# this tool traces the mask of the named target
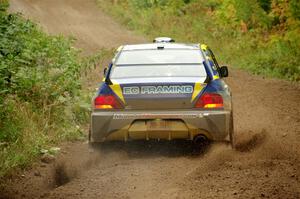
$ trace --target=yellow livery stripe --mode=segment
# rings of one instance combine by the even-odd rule
[[[213,78],[215,80],[220,78],[219,75],[214,75]]]
[[[200,94],[198,93],[202,93],[201,92],[205,86],[206,85],[199,82],[196,82],[194,86],[194,91],[193,92],[191,101],[195,101],[193,100]]]
[[[201,46],[200,46],[202,50],[207,50],[208,46],[205,44],[201,44]]]
[[[124,104],[125,102],[122,91],[120,84],[115,81],[111,82],[114,84],[108,86],[110,86],[110,87],[117,96],[121,99]]]

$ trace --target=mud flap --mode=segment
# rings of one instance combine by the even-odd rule
[[[234,128],[234,123],[233,116],[233,112],[231,111],[230,117],[229,132],[230,144],[233,150],[235,147],[235,143]]]

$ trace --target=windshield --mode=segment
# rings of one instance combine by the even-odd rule
[[[120,55],[116,61],[115,65],[112,69],[110,77],[111,79],[128,78],[159,77],[205,77],[207,76],[205,68],[203,64],[203,59],[199,50],[140,50],[136,51],[123,51]]]
[[[163,50],[144,50],[126,51],[122,51],[117,59],[115,64],[118,65],[131,65],[152,64],[199,64],[203,62],[203,59],[200,50],[189,50],[183,49],[185,50],[175,49],[165,49]]]

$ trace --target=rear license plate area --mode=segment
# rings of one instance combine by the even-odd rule
[[[145,123],[147,123],[147,130],[150,131],[161,131],[168,130],[168,122],[165,120],[158,119],[154,120],[149,120]]]

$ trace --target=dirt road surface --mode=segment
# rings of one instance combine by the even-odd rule
[[[234,116],[237,144],[237,149],[233,150],[225,143],[215,143],[206,151],[197,156],[191,154],[184,144],[176,143],[134,143],[127,145],[116,144],[94,152],[88,150],[86,142],[65,143],[61,146],[62,150],[54,162],[49,164],[38,162],[25,172],[6,180],[5,184],[0,190],[0,198],[157,198],[300,198],[300,87],[298,83],[294,83],[255,76],[239,70],[231,69],[230,77],[226,80],[231,86],[234,97]],[[67,35],[72,35],[78,39],[77,45],[89,53],[93,52],[104,47],[116,47],[121,44],[141,42],[145,39],[127,31],[99,10],[93,0],[12,0],[11,10],[20,11],[30,18],[40,22],[41,26],[53,34],[61,33]]]
[[[11,10],[15,12],[19,12],[39,23],[45,31],[51,34],[62,34],[74,37],[78,40],[77,45],[86,51],[84,52],[93,52],[97,50],[101,47],[111,48],[126,43],[135,43],[143,41],[144,39],[135,35],[134,35],[119,25],[110,18],[99,11],[95,2],[91,0],[44,0],[40,1],[36,0],[11,0]]]

